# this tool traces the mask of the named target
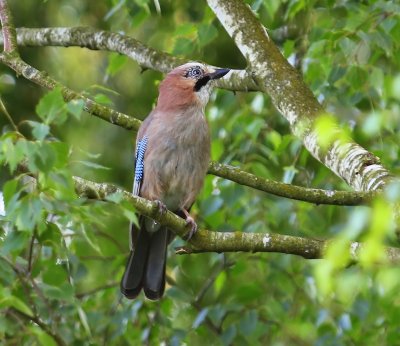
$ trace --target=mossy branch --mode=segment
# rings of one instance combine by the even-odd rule
[[[365,205],[370,203],[380,192],[375,191],[367,192],[340,191],[309,188],[279,182],[259,177],[233,166],[221,164],[214,161],[210,163],[208,173],[236,182],[236,183],[278,196],[316,204],[340,205],[345,206]]]
[[[216,232],[200,229],[192,238],[188,246],[182,247],[177,250],[177,254],[186,254],[210,252],[273,252],[289,254],[300,256],[307,259],[318,259],[323,258],[325,251],[329,244],[328,240],[319,240],[273,233],[247,233],[238,231],[236,232]],[[160,212],[158,204],[156,203],[134,195],[111,184],[92,182],[79,177],[74,177],[75,187],[78,194],[83,197],[100,200],[108,200],[108,196],[115,194],[122,196],[123,200],[127,201],[133,205],[139,213],[155,220],[165,226],[184,239],[189,230],[185,221],[173,213],[169,211],[165,213]],[[384,251],[388,262],[396,263],[400,262],[400,248],[387,247]],[[353,261],[357,261],[364,245],[358,242],[349,243],[349,258]]]
[[[132,37],[117,33],[95,29],[88,27],[73,27],[69,28],[61,27],[53,28],[17,28],[17,41],[19,46],[53,46],[70,47],[74,46],[87,48],[93,50],[101,50],[120,53],[127,56],[138,63],[144,69],[150,69],[166,73],[178,66],[187,62],[187,59],[182,59],[150,47]],[[254,91],[259,89],[253,79],[252,75],[245,70],[237,70],[233,69],[227,77],[220,80],[216,81],[216,86],[229,90],[236,91]]]

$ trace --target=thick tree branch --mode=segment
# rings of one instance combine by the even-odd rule
[[[257,83],[260,89],[269,94],[274,105],[289,122],[293,133],[303,140],[304,145],[310,153],[345,181],[356,190],[371,191],[382,187],[391,180],[390,174],[379,162],[379,158],[369,152],[350,139],[343,139],[343,134],[339,128],[332,128],[333,139],[327,149],[322,149],[318,142],[318,135],[314,128],[314,121],[317,116],[324,113],[323,109],[295,69],[290,65],[270,38],[266,30],[255,16],[249,7],[241,0],[207,0],[210,7],[214,12],[228,33],[233,39],[247,61]]]
[[[316,259],[323,258],[325,251],[330,241],[310,239],[300,237],[270,233],[219,232],[214,232],[206,230],[199,230],[190,241],[190,245],[179,249],[177,253],[182,254],[212,252],[274,252],[297,255],[309,259]],[[126,201],[130,202],[136,209],[141,214],[151,218],[170,229],[184,239],[189,230],[185,221],[170,211],[164,214],[160,212],[158,204],[134,195],[111,184],[99,183],[92,182],[78,177],[74,177],[76,191],[80,196],[100,200],[107,200],[107,197],[113,194],[118,194]],[[384,251],[387,262],[400,263],[400,248],[387,247]],[[358,260],[360,251],[362,251],[363,245],[357,242],[349,243],[349,257],[354,261]]]
[[[14,53],[14,52],[18,54],[18,49],[17,44],[15,27],[14,26],[11,12],[9,8],[6,0],[0,0],[0,19],[2,27],[2,31],[4,39],[4,52],[10,53]]]
[[[70,28],[17,28],[17,37],[18,45],[23,46],[55,46],[70,47],[74,46],[83,47],[94,50],[103,50],[115,52],[125,55],[135,61],[143,68],[155,70],[165,73],[186,62],[188,60],[179,58],[152,48],[133,38],[122,34],[105,31],[95,30],[88,27],[74,27]],[[216,82],[217,87],[235,91],[250,91],[259,89],[253,79],[252,75],[244,70],[232,70],[228,76]]]

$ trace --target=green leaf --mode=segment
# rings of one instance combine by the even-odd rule
[[[57,344],[55,341],[51,336],[41,329],[39,327],[32,325],[30,328],[30,329],[34,335],[35,334],[41,346],[57,346]]]
[[[9,206],[10,202],[16,193],[18,185],[18,181],[17,179],[13,179],[8,181],[3,185],[3,195],[4,201],[6,208],[10,208]]]
[[[138,225],[138,220],[137,215],[133,206],[130,206],[124,205],[123,214],[128,220],[136,225]]]
[[[239,329],[240,333],[246,336],[252,334],[256,326],[258,318],[258,315],[256,310],[249,310],[240,321],[239,325]]]
[[[34,316],[33,312],[32,311],[22,300],[17,297],[13,295],[7,290],[1,289],[0,292],[0,309],[4,308],[11,307],[29,316]]]
[[[278,149],[282,142],[282,136],[277,132],[273,130],[272,130],[268,132],[267,136],[267,140],[273,145],[274,149]]]
[[[93,233],[88,233],[86,230],[85,226],[82,224],[81,223],[80,232],[84,237],[84,238],[93,250],[95,250],[97,253],[102,254],[100,247],[99,247],[96,235]]]
[[[283,49],[283,53],[286,58],[289,58],[295,51],[295,41],[293,40],[287,40],[284,42]]]
[[[338,65],[333,67],[329,75],[328,80],[329,83],[333,84],[344,76],[347,70],[348,69],[344,67]]]
[[[29,124],[32,128],[32,133],[35,138],[40,141],[44,140],[49,133],[50,131],[50,127],[47,125],[46,124],[33,121],[28,121]]]
[[[177,26],[177,27],[174,32],[174,36],[184,36],[189,37],[194,35],[197,31],[197,26],[191,23],[182,23],[181,25]]]
[[[66,301],[72,303],[74,300],[74,290],[72,286],[68,283],[67,282],[62,285],[58,286],[53,286],[42,283],[40,286],[42,290],[45,297],[56,300]]]
[[[122,201],[123,197],[123,193],[121,192],[116,192],[106,196],[105,200],[118,204]]]
[[[16,275],[12,268],[8,265],[3,265],[3,261],[2,263],[1,261],[2,265],[0,265],[0,279],[2,283],[3,286],[8,287],[6,286],[11,287],[11,286],[17,279],[16,280]],[[0,242],[1,246],[2,244],[2,242]],[[1,296],[0,298],[1,300]]]
[[[344,37],[339,41],[339,45],[344,54],[348,60],[348,63],[352,63],[354,55],[354,53],[356,50],[356,43],[352,40],[346,37]]]
[[[115,53],[111,53],[109,56],[109,60],[108,65],[106,71],[106,73],[112,76],[113,76],[122,69],[128,60],[127,56],[121,54]]]
[[[332,143],[333,141],[337,139],[337,132],[334,130],[338,128],[337,122],[335,118],[329,115],[322,115],[317,118],[315,126],[315,131],[317,135],[317,141],[320,146],[324,149],[328,148]]]
[[[79,317],[84,328],[87,334],[87,335],[91,336],[91,331],[89,326],[88,319],[86,314],[82,308],[82,307],[78,305],[77,308]]]
[[[255,142],[261,130],[265,123],[264,120],[260,119],[254,119],[254,120],[250,122],[248,126],[246,127],[245,131],[250,135],[251,139]]]
[[[84,100],[80,99],[76,99],[69,101],[67,104],[67,109],[68,113],[72,114],[77,120],[80,120],[85,104]]]
[[[15,220],[15,225],[19,230],[24,231],[31,231],[35,228],[36,224],[42,220],[42,204],[40,200],[36,197],[32,195],[26,195],[20,200],[20,204],[19,208],[18,213]]]
[[[37,170],[47,173],[52,169],[55,163],[57,157],[55,152],[52,147],[52,146],[47,143],[37,143],[36,149],[34,155],[29,158],[29,159]]]
[[[38,239],[42,245],[47,245],[55,246],[63,244],[62,243],[62,234],[59,228],[56,224],[48,222],[46,225],[47,226],[42,232],[38,234]]]
[[[209,24],[201,24],[198,28],[198,37],[199,47],[203,47],[214,40],[218,35],[218,31],[217,30],[213,25]]]
[[[178,55],[188,55],[194,51],[196,47],[196,45],[194,41],[186,38],[181,37],[176,40],[173,51],[172,53]]]
[[[76,162],[88,167],[96,169],[99,169],[110,170],[110,168],[90,161],[82,160],[78,160],[80,161],[76,161]]]
[[[231,345],[236,335],[236,326],[234,325],[230,325],[229,327],[225,329],[221,336],[221,339],[224,345]]]
[[[216,279],[214,284],[216,295],[218,296],[222,290],[226,282],[227,278],[226,272],[225,271],[221,271],[218,275]]]
[[[45,144],[54,152],[55,156],[55,160],[53,166],[55,168],[63,169],[64,168],[68,165],[68,161],[70,153],[70,149],[67,143],[59,142],[53,141],[55,142],[50,142]]]
[[[67,111],[65,106],[65,102],[62,93],[61,88],[57,87],[42,97],[37,106],[36,111],[39,117],[47,124],[55,123],[61,125],[67,118]]]
[[[270,1],[263,1],[264,6],[271,17],[274,17],[281,5],[281,0],[272,0]]]
[[[61,265],[57,265],[53,260],[48,260],[50,261],[45,262],[43,266],[44,272],[43,270],[42,276],[43,282],[51,286],[60,286],[68,280],[68,275],[65,270]]]
[[[4,256],[11,254],[17,254],[21,252],[22,250],[26,249],[26,247],[30,239],[30,235],[28,232],[12,231],[7,234],[1,247],[0,248],[0,253]]]
[[[221,157],[225,150],[225,147],[222,140],[217,139],[217,140],[212,141],[211,148],[211,156],[213,160],[217,160],[218,161]]]
[[[369,43],[363,40],[362,40],[358,43],[356,53],[355,55],[356,61],[359,65],[363,65],[367,64],[371,55],[371,51]]]
[[[5,137],[0,143],[2,152],[5,159],[9,166],[10,172],[13,173],[18,165],[22,160],[26,154],[24,145],[26,141],[24,140],[19,140],[15,145],[12,137]]]
[[[113,104],[110,98],[106,95],[102,93],[98,93],[94,96],[94,100],[98,103],[109,106]]]

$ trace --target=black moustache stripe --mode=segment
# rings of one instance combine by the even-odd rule
[[[194,91],[198,92],[201,88],[207,84],[210,80],[211,79],[210,76],[206,75],[197,80],[194,87]]]

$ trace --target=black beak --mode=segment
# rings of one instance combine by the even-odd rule
[[[219,79],[226,75],[230,70],[231,69],[217,69],[212,73],[206,74],[202,77],[196,82],[194,87],[194,91],[198,91],[204,86],[211,80]]]
[[[209,74],[208,75],[211,80],[219,79],[226,75],[230,70],[231,69],[218,69],[214,72]]]

